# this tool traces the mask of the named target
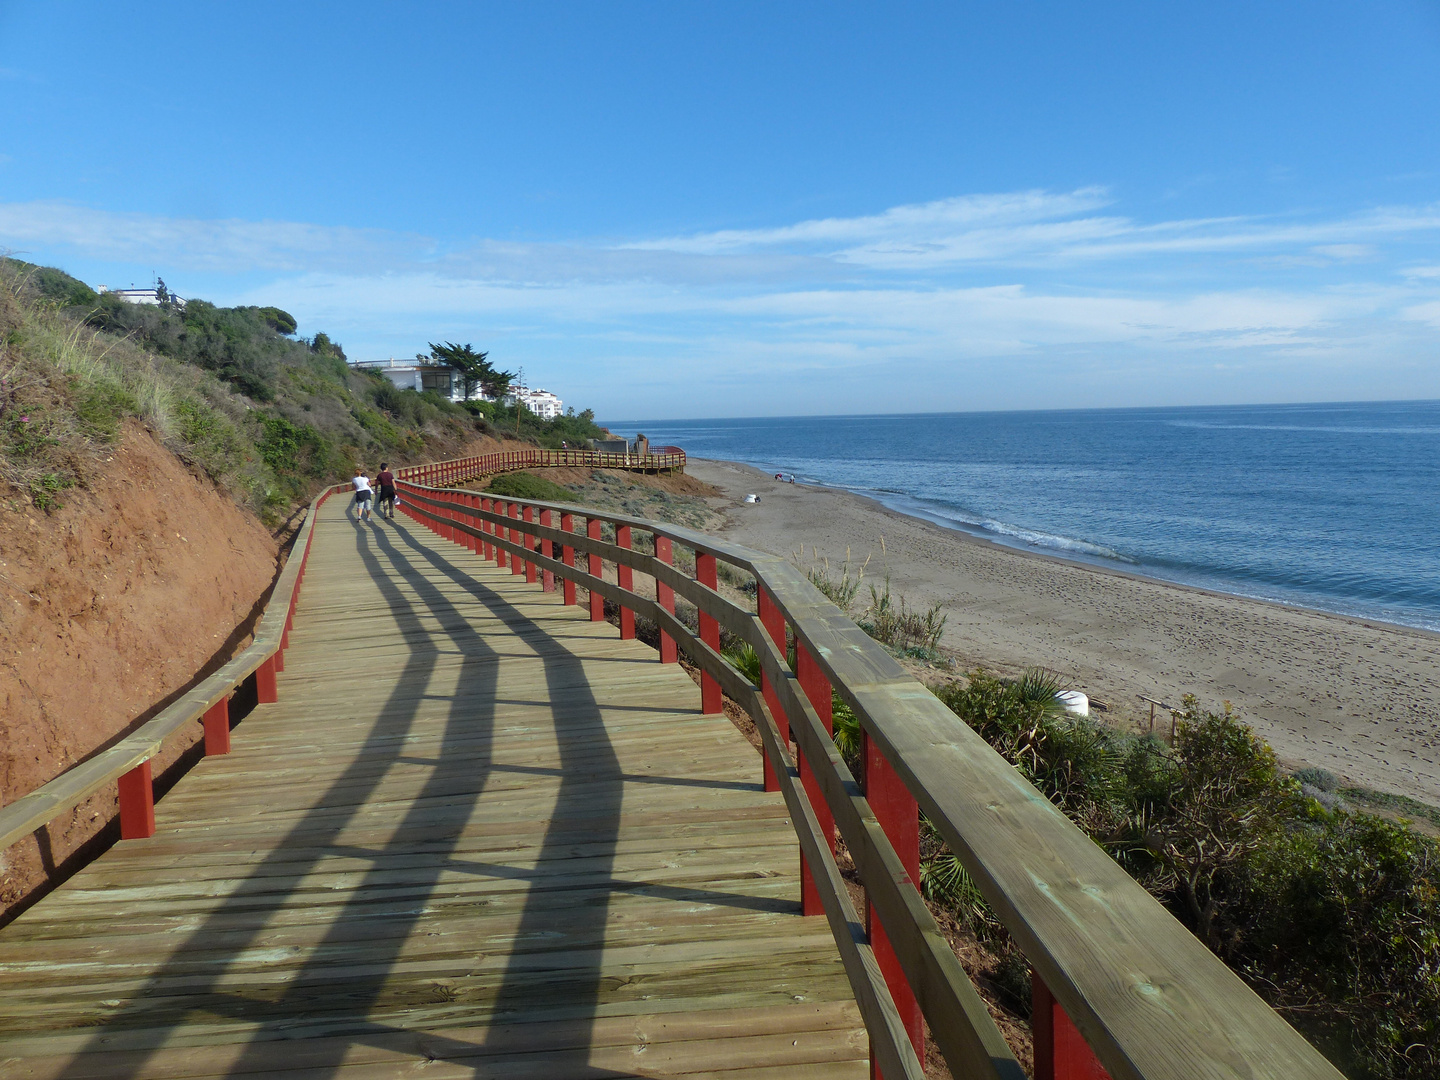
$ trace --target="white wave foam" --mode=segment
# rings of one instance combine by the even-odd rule
[[[1031,530],[990,519],[979,523],[985,530],[1017,539],[1031,546],[1046,548],[1058,551],[1076,553],[1133,564],[1135,561],[1108,547],[1073,538]]]

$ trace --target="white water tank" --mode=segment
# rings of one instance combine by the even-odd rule
[[[1085,717],[1089,716],[1089,699],[1085,693],[1077,690],[1070,690],[1057,693],[1056,698],[1063,706],[1066,712],[1076,716]]]

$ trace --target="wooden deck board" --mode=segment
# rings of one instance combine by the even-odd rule
[[[259,707],[236,731],[231,755],[203,760],[157,808],[157,836],[121,843],[0,933],[0,1077],[392,1077],[837,1076],[868,1076],[867,1041],[825,920],[799,917],[798,850],[780,798],[759,789],[759,761],[725,718],[698,715],[698,689],[683,672],[581,611],[407,522],[356,528],[338,499],[322,508],[276,703]]]

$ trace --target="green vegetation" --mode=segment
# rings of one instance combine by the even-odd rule
[[[528,471],[496,475],[485,489],[489,494],[508,498],[567,503],[575,503],[576,494],[569,489]]]
[[[1131,736],[1056,708],[1057,683],[1037,671],[1011,682],[977,669],[962,683],[939,688],[936,694],[1223,958],[1355,1078],[1421,1078],[1440,1072],[1440,846],[1404,825],[1325,803],[1306,792],[1314,786],[1284,774],[1270,749],[1228,711],[1204,712],[1193,696],[1186,696],[1173,748],[1153,737]],[[1017,965],[1014,946],[955,858],[927,828],[921,881],[929,897],[949,909],[1001,957],[997,984]],[[1017,1000],[1025,997],[1021,983],[1010,986]]]
[[[870,604],[857,622],[871,637],[902,654],[925,660],[934,659],[946,621],[938,602],[923,613],[908,608],[904,597],[893,597],[888,576],[881,591],[872,584],[869,586]]]
[[[516,373],[500,371],[489,362],[488,353],[475,351],[470,343],[463,346],[447,342],[441,345],[430,343],[430,357],[418,356],[420,360],[429,360],[452,368],[460,375],[465,399],[470,399],[476,389],[480,389],[489,397],[497,401],[504,397]]]
[[[595,423],[593,410],[586,409],[577,414],[572,407],[564,415],[548,420],[539,417],[523,404],[505,405],[489,401],[466,401],[462,407],[491,426],[497,435],[528,440],[539,446],[552,449],[570,448],[589,449],[589,439],[605,437],[605,430]]]
[[[511,434],[517,418],[522,438],[539,445],[579,444],[601,433],[590,412],[549,420],[483,403],[456,404],[438,395],[398,389],[381,373],[351,370],[342,347],[323,332],[297,338],[294,316],[273,306],[224,308],[199,300],[138,305],[95,291],[61,271],[4,258],[0,263],[0,478],[24,492],[38,509],[56,509],[67,489],[84,486],[98,455],[130,417],[145,423],[179,456],[272,523],[325,484],[344,480],[357,462],[432,460],[455,456],[476,433]]]

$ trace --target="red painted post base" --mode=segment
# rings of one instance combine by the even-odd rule
[[[148,760],[118,778],[119,805],[122,839],[138,839],[152,837],[156,830],[153,796],[152,763]]]
[[[660,659],[662,663],[676,663],[678,659],[677,642],[668,634],[661,630],[659,637],[659,645]],[[657,580],[656,585],[656,596],[658,605],[673,616],[675,612],[675,597],[673,589]],[[654,535],[655,558],[667,564],[673,564],[673,548],[671,538]]]
[[[604,621],[604,598],[599,592],[591,590],[589,595],[590,615],[590,621],[597,622]],[[595,554],[588,554],[588,569],[591,576],[598,579],[602,577],[603,571],[602,560],[600,556]],[[599,519],[587,519],[587,537],[593,540],[600,540],[602,524]]]
[[[783,654],[787,650],[787,634],[784,616],[764,587],[757,590],[758,615],[769,636]],[[787,747],[790,742],[789,721],[779,701],[778,694],[767,675],[762,673],[762,694],[779,730],[781,740]],[[780,790],[778,777],[767,755],[764,761],[764,791],[776,791]]]
[[[910,792],[879,748],[862,728],[861,735],[864,791],[867,801],[905,868],[910,884],[920,886],[918,805]],[[866,926],[875,958],[921,1065],[925,1064],[925,1046],[923,1014],[886,931],[873,906],[867,903]],[[872,1056],[872,1077],[880,1077]]]
[[[633,640],[635,636],[635,611],[622,605],[620,609],[620,635],[622,640]],[[618,584],[622,590],[633,591],[633,567],[617,562],[616,567]],[[632,545],[632,526],[616,526],[616,545],[623,549],[630,549]]]
[[[1035,1080],[1112,1080],[1063,1009],[1055,1000],[1039,975],[1032,972],[1032,1020]]]
[[[563,580],[563,603],[568,606],[578,606],[576,582],[568,577]],[[562,561],[565,566],[572,568],[576,568],[576,553],[573,546],[562,544]],[[565,532],[574,532],[574,520],[572,514],[562,514],[560,529]]]
[[[802,644],[796,641],[796,675],[800,686],[821,720],[828,735],[833,733],[833,707],[830,684],[825,674]],[[814,810],[823,834],[833,855],[835,848],[835,831],[833,815],[821,791],[812,766],[804,753],[800,752],[797,756],[801,783]],[[823,904],[810,867],[802,857],[802,915],[824,915]]]
[[[278,692],[276,678],[276,669],[274,658],[272,657],[263,662],[255,672],[256,680],[257,702],[262,704],[267,703],[274,703],[278,701]]]
[[[702,714],[713,715],[723,713],[723,697],[721,685],[710,675],[702,671],[701,680],[702,699],[701,706]],[[718,589],[717,559],[714,555],[696,551],[696,581],[712,590]],[[720,648],[719,624],[715,618],[702,611],[699,615],[699,625],[702,642],[718,652]]]
[[[206,756],[215,756],[229,753],[231,748],[230,728],[228,710],[228,699],[221,699],[204,714],[205,751]]]

